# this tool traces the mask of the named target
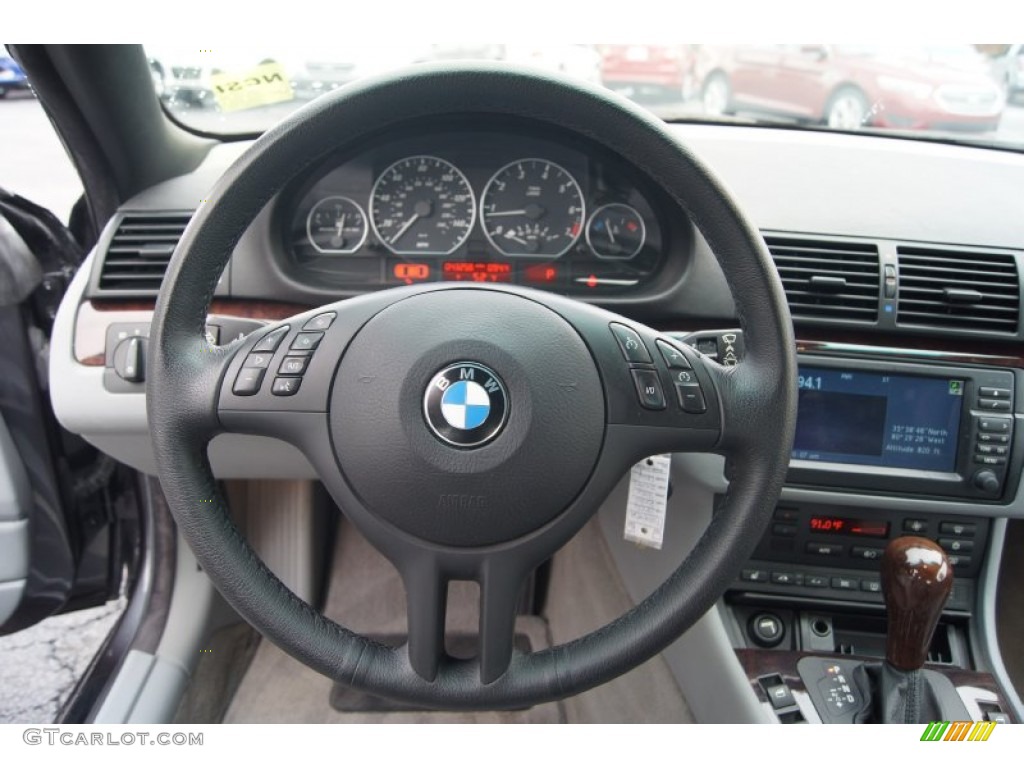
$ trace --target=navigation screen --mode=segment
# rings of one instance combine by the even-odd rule
[[[891,375],[872,372],[813,368],[801,366],[799,370],[799,403],[797,428],[792,459],[892,467],[945,472],[954,471],[964,385],[963,380]]]

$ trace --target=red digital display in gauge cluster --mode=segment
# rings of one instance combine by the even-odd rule
[[[885,521],[869,520],[854,518],[823,516],[812,516],[809,521],[810,531],[817,533],[837,534],[878,538],[887,538],[889,531],[889,523]]]
[[[410,285],[414,283],[427,281],[431,279],[431,269],[429,265],[425,263],[400,262],[393,265],[392,269],[395,280]]]
[[[509,262],[457,262],[451,261],[442,263],[442,279],[448,281],[462,281],[503,283],[512,281],[512,267]]]
[[[553,284],[558,282],[560,274],[559,268],[552,264],[537,264],[526,267],[523,273],[526,282],[537,284]]]

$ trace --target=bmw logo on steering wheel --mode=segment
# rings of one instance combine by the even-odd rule
[[[436,436],[448,444],[463,448],[481,446],[496,437],[505,425],[509,409],[509,402],[504,384],[494,371],[476,362],[459,362],[450,365],[438,372],[427,387],[424,399],[424,412],[427,423]]]

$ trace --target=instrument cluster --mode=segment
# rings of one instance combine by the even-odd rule
[[[609,151],[594,151],[549,137],[487,130],[468,132],[443,131],[383,140],[346,158],[336,158],[285,197],[285,233],[290,270],[301,282],[359,290],[440,280],[522,284],[571,294],[634,292],[654,279],[664,260],[668,237],[642,178]]]

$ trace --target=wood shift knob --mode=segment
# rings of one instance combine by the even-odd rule
[[[953,584],[953,574],[944,551],[933,541],[919,537],[905,536],[891,541],[884,552],[881,564],[881,583],[888,614],[887,661],[896,668],[908,671],[921,668],[926,661],[931,639]]]

